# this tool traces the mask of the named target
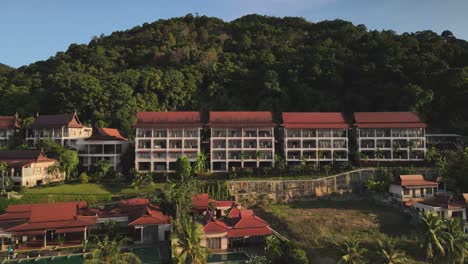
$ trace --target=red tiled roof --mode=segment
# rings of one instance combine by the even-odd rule
[[[210,114],[210,127],[223,127],[227,128],[232,127],[275,127],[275,123],[273,121],[272,113],[268,111],[212,111]]]
[[[120,200],[119,204],[122,206],[143,206],[149,204],[149,199],[145,198],[140,198],[136,197],[138,198],[124,199],[126,200]]]
[[[78,117],[76,112],[68,114],[48,115],[38,115],[35,120],[33,124],[32,123],[31,128],[56,128],[64,126],[66,127],[77,128],[82,128],[83,126]]]
[[[122,136],[118,130],[113,128],[97,128],[93,130],[93,133],[91,137],[85,139],[86,141],[91,140],[96,140],[123,141],[127,141],[128,139]]]
[[[160,128],[171,128],[194,127],[201,127],[201,121],[199,112],[189,111],[182,111],[178,112],[137,112],[137,120],[134,126],[139,128],[143,128],[147,127],[149,128],[153,127]]]
[[[192,209],[197,210],[206,210],[210,207],[209,206],[210,201],[216,208],[221,207],[229,207],[233,205],[233,201],[220,201],[212,199],[209,198],[209,194],[207,193],[201,193],[203,194],[194,195],[192,198]]]
[[[80,227],[76,228],[68,228],[58,229],[54,232],[60,234],[64,233],[68,233],[83,232],[85,231],[85,228],[83,227]]]
[[[240,209],[236,207],[234,207],[229,211],[228,218],[240,218]]]
[[[438,183],[433,181],[426,181],[422,175],[400,175],[401,186],[405,187],[409,187],[428,186],[434,186],[434,187],[438,186]]]
[[[147,208],[147,210],[144,215],[130,223],[128,225],[132,226],[139,225],[149,225],[168,224],[169,222],[169,216],[163,214],[162,211],[156,210],[149,208]]]
[[[355,125],[359,128],[424,128],[427,126],[422,120],[418,114],[413,112],[354,112]]]
[[[462,199],[458,199],[450,195],[438,195],[434,197],[423,201],[417,202],[419,203],[435,207],[440,207],[448,209],[457,209],[466,208],[467,206],[466,202]]]
[[[20,127],[19,121],[17,117],[18,116],[0,116],[0,129],[8,130],[9,129],[19,129]]]
[[[34,163],[51,162],[55,162],[58,160],[47,158],[41,150],[0,150],[0,161],[4,161],[10,167],[15,167],[28,165]]]
[[[317,112],[285,112],[282,114],[283,118],[283,126],[286,128],[348,128],[349,126],[346,121],[342,113],[336,112],[321,113]]]
[[[214,219],[209,219],[203,228],[204,233],[207,234],[216,234],[228,232],[228,227],[224,222]]]
[[[268,227],[260,227],[258,228],[247,228],[241,229],[233,228],[235,229],[230,229],[227,234],[229,238],[237,237],[241,237],[260,236],[266,236],[272,234],[272,230]]]

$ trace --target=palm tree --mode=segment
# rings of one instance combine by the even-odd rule
[[[154,184],[152,175],[150,173],[140,172],[136,174],[135,177],[132,182],[132,187],[133,187],[137,190],[142,190],[146,188],[148,186],[150,186]]]
[[[420,237],[420,245],[424,248],[426,257],[426,261],[433,258],[438,255],[441,256],[445,256],[446,252],[444,246],[444,239],[446,236],[445,230],[446,228],[444,221],[438,216],[432,212],[427,211],[421,216],[420,226],[421,230]]]
[[[189,179],[183,182],[177,182],[170,184],[169,188],[168,193],[169,202],[175,206],[175,217],[177,218],[190,208],[192,200],[192,196],[197,192],[198,188],[198,182],[190,177]]]
[[[360,242],[361,241],[357,240],[352,239],[352,240],[345,241],[341,246],[341,251],[343,254],[339,262],[339,263],[356,264],[362,264],[366,262],[364,256],[363,257],[364,254],[367,250],[366,249],[361,247]]]
[[[2,161],[0,161],[0,172],[2,176],[2,189],[4,192],[5,188],[5,173],[7,166],[6,162]]]
[[[408,259],[405,252],[402,250],[396,248],[396,241],[393,239],[388,237],[383,240],[378,240],[380,248],[378,252],[382,259],[384,264],[396,264],[407,263]]]
[[[464,264],[468,256],[468,241],[466,236],[463,230],[463,223],[457,218],[451,218],[445,220],[446,230],[448,234],[447,237],[447,262],[449,263],[458,264],[456,263]]]
[[[208,254],[209,254],[208,250],[200,245],[201,240],[201,236],[203,233],[203,227],[199,223],[195,223],[191,217],[187,215],[182,215],[178,220],[174,222],[173,245],[172,245],[175,263],[182,264],[201,264],[206,263]]]
[[[119,240],[112,240],[106,235],[102,241],[96,236],[97,244],[97,248],[91,252],[91,259],[88,259],[83,263],[88,264],[140,264],[142,263],[138,256],[133,253],[129,252],[122,253],[122,247],[124,246],[128,239],[124,238]]]
[[[284,159],[283,159],[281,155],[277,154],[276,153],[274,157],[275,161],[275,167],[278,168],[278,173],[279,171],[280,177],[281,177],[287,164],[286,163]]]
[[[383,158],[383,154],[380,148],[377,148],[376,153],[377,164],[377,168],[379,168],[380,160],[381,159]]]

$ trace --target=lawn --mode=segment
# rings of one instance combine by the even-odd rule
[[[55,202],[74,201],[85,200],[92,204],[109,201],[114,197],[130,197],[150,193],[159,188],[164,188],[164,184],[160,183],[156,183],[143,190],[136,190],[132,187],[128,185],[122,184],[115,185],[91,183],[81,184],[61,184],[53,186],[30,188],[32,189],[26,189],[19,194],[21,198],[18,202],[22,203]]]
[[[340,201],[328,200],[317,200],[315,201],[305,201],[286,204],[272,204],[262,205],[256,210],[257,214],[269,222],[274,229],[288,238],[298,242],[307,251],[312,263],[336,263],[340,255],[338,244],[342,243],[351,238],[358,238],[368,250],[367,257],[378,262],[376,251],[377,239],[387,236],[397,237],[401,247],[411,254],[419,254],[419,250],[414,240],[410,239],[414,229],[410,223],[411,217],[401,212],[397,209],[378,206],[367,200],[344,200]]]

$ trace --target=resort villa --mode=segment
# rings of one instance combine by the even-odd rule
[[[433,197],[437,194],[438,190],[439,183],[435,181],[431,181],[425,180],[422,175],[400,175],[399,182],[397,183],[390,184],[389,191],[393,198],[397,201],[405,203],[407,205],[411,205],[415,202],[426,200]]]
[[[175,165],[178,158],[184,155],[192,162],[194,162],[198,153],[200,152],[200,131],[202,126],[199,112],[138,112],[135,126],[136,130],[135,145],[135,166],[137,171],[160,172],[171,172],[175,170]]]
[[[310,162],[343,162],[348,161],[348,130],[350,126],[346,121],[342,113],[317,113],[307,112],[303,113],[291,112],[286,112],[282,114],[283,120],[283,139],[284,155],[288,164],[298,164],[302,160]]]
[[[113,170],[119,170],[120,168],[122,155],[128,150],[128,139],[122,136],[118,130],[113,128],[95,128],[91,137],[80,139],[76,142],[76,146],[81,166],[87,170],[90,170],[100,160],[107,160]]]
[[[0,116],[0,147],[1,147],[5,146],[9,138],[17,131],[21,128],[19,121],[17,113],[16,115],[12,116]]]
[[[84,126],[78,118],[78,116],[76,112],[70,114],[48,115],[37,115],[31,127],[27,132],[26,137],[27,142],[30,147],[34,147],[38,140],[50,139],[63,146],[75,147],[78,139],[90,137],[92,133],[92,128]]]
[[[211,250],[225,250],[231,247],[242,246],[253,244],[264,241],[265,237],[272,234],[272,230],[267,222],[255,215],[253,211],[241,209],[240,205],[232,201],[219,201],[210,199],[208,193],[196,195],[192,199],[192,215],[197,219],[201,214],[204,234],[201,239],[201,244]]]
[[[417,113],[409,112],[356,112],[354,115],[358,151],[363,154],[365,160],[372,161],[423,161],[426,153],[426,146],[425,129],[427,125],[423,122]]]
[[[274,167],[275,140],[274,133],[275,124],[273,120],[271,112],[245,112],[241,111],[237,112],[214,112],[210,112],[209,126],[211,130],[210,147],[210,169],[214,172],[224,172],[233,167],[241,168],[248,167]]]
[[[5,162],[7,166],[2,176],[2,188],[6,177],[10,177],[15,186],[30,187],[51,182],[63,181],[64,177],[63,173],[59,173],[49,172],[48,169],[50,166],[55,165],[58,161],[54,159],[47,158],[41,150],[0,150],[0,162]]]

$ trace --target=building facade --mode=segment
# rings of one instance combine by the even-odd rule
[[[84,126],[78,118],[77,112],[70,114],[48,115],[37,115],[34,122],[31,127],[27,132],[26,139],[29,146],[33,148],[39,140],[49,139],[63,146],[75,147],[78,139],[86,138],[92,136],[92,128]]]
[[[240,168],[249,167],[270,167],[274,166],[275,143],[274,130],[275,124],[273,121],[272,112],[210,112],[209,126],[211,130],[210,147],[210,169],[214,172],[224,172],[234,167]]]
[[[0,116],[0,147],[6,146],[8,140],[17,130],[21,128],[19,122],[18,115],[13,115],[15,116]]]
[[[200,138],[200,133],[202,125],[199,112],[138,112],[135,126],[136,130],[135,145],[135,165],[137,171],[160,172],[173,172],[175,169],[175,165],[178,158],[185,155],[191,162],[194,162],[200,150],[201,141]]]
[[[286,112],[282,114],[283,120],[283,139],[284,155],[287,162],[290,165],[299,163],[302,159],[308,162],[344,162],[348,161],[348,133],[349,125],[345,120],[343,114],[339,113],[304,113]]]
[[[426,144],[425,129],[427,125],[420,118],[417,113],[409,112],[356,112],[354,116],[358,149],[362,156],[362,159],[370,161],[423,161],[426,154]]]
[[[438,190],[439,182],[425,180],[422,175],[400,175],[399,182],[390,184],[389,191],[392,196],[394,200],[405,203],[408,205],[410,205],[415,202],[422,201],[433,197],[437,194]]]
[[[63,173],[57,172],[49,172],[48,168],[58,163],[58,160],[47,158],[41,150],[0,150],[0,162],[5,162],[7,166],[4,177],[11,177],[14,186],[31,187],[52,182],[64,181],[64,177]],[[2,185],[3,186],[4,182],[2,177]]]
[[[107,160],[113,170],[120,170],[121,160],[122,156],[128,149],[128,139],[122,136],[117,129],[109,128],[95,128],[91,137],[83,139],[79,139],[76,144],[76,147],[81,166],[87,170],[89,170],[100,160]]]

